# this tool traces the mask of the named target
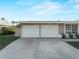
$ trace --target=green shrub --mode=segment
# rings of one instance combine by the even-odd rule
[[[61,34],[62,38],[66,38],[66,35],[63,33]]]
[[[1,35],[5,35],[14,34],[15,32],[9,28],[4,28],[2,31]]]
[[[77,34],[79,33],[75,34],[76,38],[79,38],[79,34]]]
[[[70,40],[71,39],[73,38],[73,34],[70,33],[69,36]]]

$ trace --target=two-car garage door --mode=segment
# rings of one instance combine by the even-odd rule
[[[26,25],[22,26],[21,38],[22,37],[57,37],[58,35],[58,25]]]

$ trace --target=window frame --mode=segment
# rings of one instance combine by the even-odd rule
[[[75,34],[78,33],[78,24],[65,24],[65,33],[68,34],[70,34],[66,32],[70,30],[70,33]],[[67,29],[67,25],[70,25],[70,29]],[[75,25],[76,25],[76,29],[72,27]],[[77,31],[72,30],[75,29]],[[73,32],[74,32],[75,33],[73,33]]]

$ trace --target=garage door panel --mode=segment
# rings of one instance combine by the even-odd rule
[[[41,25],[41,37],[57,37],[58,33],[58,25]]]
[[[22,25],[22,29],[21,36],[24,37],[40,37],[38,36],[43,37],[58,37],[58,25],[40,25],[40,28],[39,25],[24,25],[23,27]]]
[[[39,37],[39,25],[25,25],[27,26],[23,26],[22,29],[22,37]]]

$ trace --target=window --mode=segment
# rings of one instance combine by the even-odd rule
[[[78,31],[78,25],[77,24],[73,24],[72,27],[72,33],[77,33]]]
[[[66,33],[71,33],[71,25],[70,24],[66,24]]]
[[[76,24],[67,24],[65,25],[66,27],[66,32],[67,34],[72,33],[77,33],[78,31],[78,25]]]

